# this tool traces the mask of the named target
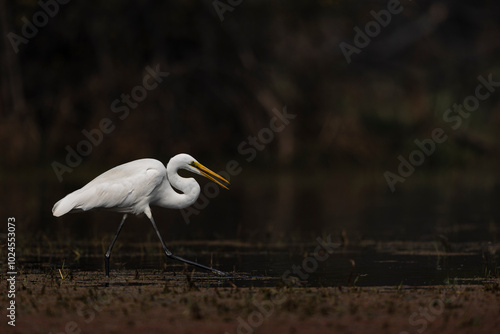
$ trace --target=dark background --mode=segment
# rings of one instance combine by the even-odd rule
[[[496,91],[455,131],[443,119],[444,111],[474,93],[480,75],[500,81],[500,5],[495,1],[401,1],[403,10],[348,63],[339,46],[342,41],[354,45],[355,27],[363,28],[373,18],[369,12],[387,9],[387,1],[244,1],[220,19],[211,1],[72,1],[59,7],[59,12],[15,53],[7,36],[10,31],[21,35],[24,17],[31,21],[41,7],[36,1],[0,2],[0,16],[3,41],[0,45],[0,140],[2,147],[0,158],[2,217],[16,216],[28,235],[42,240],[46,236],[103,238],[102,228],[114,232],[120,216],[108,213],[68,216],[56,220],[49,211],[55,201],[81,186],[100,173],[120,163],[144,157],[154,157],[167,163],[170,156],[186,151],[213,170],[223,170],[230,159],[240,162],[243,172],[232,180],[232,191],[221,193],[190,225],[182,224],[182,215],[157,208],[154,215],[178,221],[169,231],[171,238],[275,240],[314,239],[318,233],[340,233],[344,229],[360,238],[430,238],[442,232],[457,240],[498,240],[499,159],[500,91]],[[399,154],[406,158],[416,147],[413,140],[430,138],[433,129],[441,127],[449,138],[403,183],[398,183],[392,194],[383,175],[388,170],[397,174]],[[65,165],[68,145],[74,149],[85,138],[81,131],[96,129],[103,118],[109,118],[116,127],[59,183],[52,166],[55,161]],[[146,66],[171,73],[122,121],[112,110],[110,103],[143,82]],[[298,116],[248,163],[237,147],[268,126],[274,109],[284,109]],[[98,221],[93,228],[78,223]]]

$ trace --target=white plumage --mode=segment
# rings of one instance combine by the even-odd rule
[[[206,177],[227,189],[224,183],[229,184],[227,180],[202,165],[191,156],[187,154],[179,154],[171,158],[166,168],[161,161],[153,159],[141,159],[120,165],[109,170],[100,175],[81,188],[69,194],[55,204],[52,210],[54,216],[59,217],[69,212],[86,211],[97,209],[109,210],[124,213],[122,221],[105,257],[106,275],[109,276],[109,259],[112,248],[128,214],[139,214],[144,213],[149,218],[159,237],[166,255],[177,260],[222,274],[224,273],[175,256],[167,249],[156,226],[151,212],[150,205],[160,206],[166,208],[181,209],[192,205],[200,195],[200,187],[194,178],[184,178],[178,175],[178,169],[184,169]],[[181,192],[175,191],[173,187]]]

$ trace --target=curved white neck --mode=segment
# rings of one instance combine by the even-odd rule
[[[168,181],[172,187],[183,193],[181,194],[174,191],[169,195],[169,206],[171,207],[180,209],[185,208],[191,205],[196,201],[199,196],[201,190],[199,185],[194,178],[186,178],[179,176],[177,168],[170,168],[167,165],[167,175]]]

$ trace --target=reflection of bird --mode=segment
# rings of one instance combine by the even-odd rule
[[[168,250],[161,236],[151,213],[150,204],[167,208],[181,209],[192,205],[200,195],[200,187],[194,178],[186,178],[179,176],[178,170],[183,169],[206,177],[227,189],[225,184],[229,185],[228,181],[199,163],[194,158],[187,154],[179,154],[171,158],[166,168],[160,161],[153,159],[142,159],[123,164],[113,168],[100,175],[80,189],[69,194],[55,204],[52,210],[54,216],[59,217],[69,212],[99,209],[114,211],[124,213],[123,217],[116,233],[105,255],[105,264],[106,276],[109,276],[109,258],[115,242],[129,213],[138,215],[144,213],[150,220],[160,240],[167,257],[223,275],[228,274],[179,257]],[[181,193],[177,192],[173,188],[178,189]]]

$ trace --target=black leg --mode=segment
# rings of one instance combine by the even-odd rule
[[[221,276],[228,276],[228,274],[219,270],[211,268],[183,258],[177,256],[172,253],[166,246],[162,238],[153,218],[152,215],[148,215],[149,218],[159,238],[162,245],[164,251],[167,257],[174,259],[187,264],[192,265],[205,270],[211,271]]]
[[[104,257],[105,262],[105,266],[106,276],[109,277],[109,270],[110,272],[109,263],[110,255],[113,247],[121,230],[124,223],[127,217],[127,214],[124,214],[124,215],[116,233]]]

